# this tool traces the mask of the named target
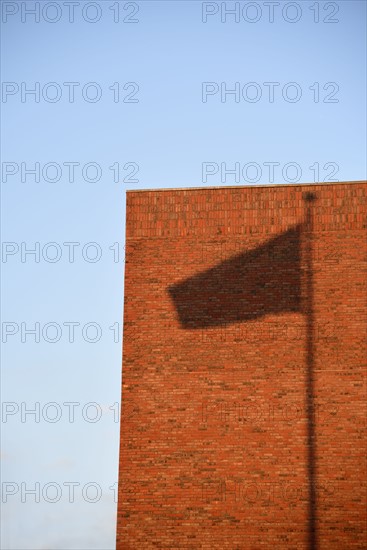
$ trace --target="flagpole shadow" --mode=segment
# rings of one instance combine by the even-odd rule
[[[305,244],[304,251],[307,276],[306,281],[306,297],[304,311],[306,315],[307,331],[306,329],[307,365],[307,385],[306,390],[308,429],[308,468],[309,490],[309,497],[308,501],[309,509],[308,517],[309,521],[309,550],[317,550],[317,516],[316,471],[316,435],[315,424],[314,357],[314,332],[315,328],[314,307],[314,295],[313,252],[312,246],[313,234],[313,210],[312,206],[316,199],[315,193],[306,193],[304,197],[305,203],[305,219],[304,226]]]
[[[169,286],[167,290],[175,307],[181,329],[186,330],[207,329],[260,318],[266,315],[290,312],[300,312],[305,314],[307,330],[306,339],[307,372],[306,377],[307,440],[308,459],[307,463],[309,496],[308,501],[308,550],[317,550],[316,521],[316,462],[315,439],[314,388],[314,336],[312,241],[313,220],[312,213],[312,204],[316,197],[312,192],[304,195],[305,205],[305,220],[254,249],[236,255],[206,270],[175,284]],[[302,266],[305,266],[306,278],[305,289],[302,289]]]

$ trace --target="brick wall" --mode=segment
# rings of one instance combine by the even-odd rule
[[[163,549],[206,550],[284,549],[366,549],[366,384],[367,326],[366,305],[367,267],[366,261],[367,187],[365,181],[333,184],[139,191],[127,192],[127,215],[121,431],[117,540],[117,550]],[[315,200],[306,202],[307,193],[312,193]]]

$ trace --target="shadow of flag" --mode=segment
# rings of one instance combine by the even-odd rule
[[[238,254],[207,270],[169,287],[168,290],[177,312],[181,327],[185,329],[194,329],[219,326],[258,318],[270,314],[301,311],[301,223],[252,250]]]

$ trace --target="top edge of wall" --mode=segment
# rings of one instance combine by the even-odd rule
[[[180,191],[216,190],[227,189],[239,189],[252,188],[285,187],[299,187],[339,185],[367,184],[367,180],[357,180],[353,181],[331,182],[296,183],[294,184],[268,184],[254,185],[222,186],[208,186],[192,187],[170,188],[160,188],[138,189],[132,189],[126,190],[126,193],[155,192]]]

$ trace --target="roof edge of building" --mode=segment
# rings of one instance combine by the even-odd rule
[[[194,187],[158,188],[136,189],[127,189],[125,193],[150,192],[184,191],[199,190],[208,190],[231,189],[257,188],[280,187],[299,187],[318,186],[337,185],[356,184],[367,183],[367,180],[356,180],[352,181],[324,182],[300,183],[276,184],[245,185],[239,185],[217,186],[204,186]]]

